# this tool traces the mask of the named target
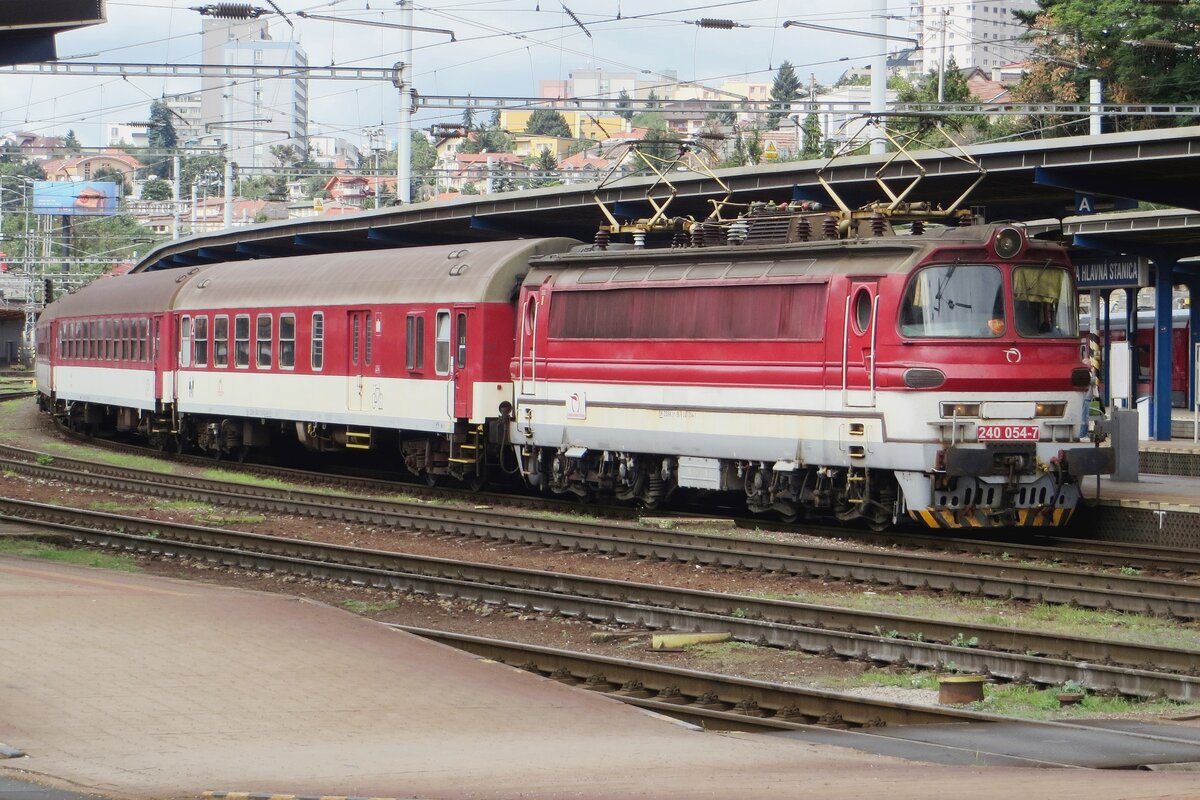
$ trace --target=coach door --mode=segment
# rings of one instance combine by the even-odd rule
[[[843,405],[847,407],[871,407],[875,406],[876,382],[876,338],[878,318],[878,282],[876,278],[851,278],[848,296],[846,300],[842,355],[842,383]]]
[[[362,411],[364,407],[364,377],[371,360],[371,345],[370,312],[366,310],[354,310],[348,312],[347,361],[347,408],[351,411]]]
[[[452,371],[454,416],[459,419],[468,419],[472,416],[473,394],[473,385],[476,378],[475,370],[470,364],[479,362],[478,354],[473,352],[476,346],[475,341],[468,345],[468,339],[470,328],[469,321],[472,307],[455,307],[453,314],[453,366]]]

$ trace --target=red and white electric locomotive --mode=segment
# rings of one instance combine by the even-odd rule
[[[1083,439],[1089,372],[1081,359],[1073,276],[1062,247],[1031,240],[1014,225],[926,226],[928,215],[868,212],[830,212],[799,205],[754,208],[734,221],[678,222],[672,248],[609,244],[606,230],[592,246],[565,239],[541,239],[246,261],[104,279],[47,307],[39,322],[38,380],[42,406],[74,425],[135,431],[162,445],[235,456],[289,437],[315,451],[392,448],[409,470],[432,481],[443,475],[478,484],[492,471],[518,472],[533,486],[560,493],[613,495],[653,507],[677,489],[741,493],[754,511],[830,515],[882,527],[905,515],[931,527],[1065,525],[1080,501],[1080,478],[1110,469],[1111,451]]]

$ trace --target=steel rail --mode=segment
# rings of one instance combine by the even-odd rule
[[[306,577],[390,590],[403,590],[639,627],[678,630],[728,630],[738,640],[872,662],[909,664],[941,670],[949,668],[1053,686],[1073,679],[1088,687],[1139,697],[1162,696],[1181,701],[1200,700],[1200,678],[1158,671],[912,640],[837,630],[797,623],[807,612],[833,610],[779,601],[634,583],[340,546],[0,498],[0,518],[31,522],[68,533],[78,542],[157,556],[184,556],[251,570],[286,570]],[[1020,645],[1020,632],[1011,632],[1015,644]]]
[[[673,716],[694,717],[707,727],[720,727],[730,715],[751,716],[750,726],[782,722],[791,727],[798,711],[804,719],[820,716],[814,727],[826,732],[825,725],[837,725],[840,713],[827,711],[826,701],[842,702],[846,695],[818,690],[677,668],[630,659],[625,659],[383,622],[387,626],[566,683],[585,686],[588,690],[606,692],[627,703],[646,706]],[[1021,720],[1024,725],[1055,730],[1069,729],[1094,734],[1097,728],[1059,720]],[[1105,730],[1136,739],[1194,746],[1192,739],[1125,731]],[[1067,767],[1076,765],[999,754],[1003,761],[988,760],[988,765],[1004,764]],[[1011,723],[1013,718],[964,710],[955,722],[987,723],[994,722]],[[891,724],[924,724],[923,716],[931,707],[902,703],[888,703],[885,708],[922,714],[920,718]],[[881,716],[882,726],[868,722],[847,732],[850,738],[875,735],[888,721]],[[715,721],[710,715],[721,715]]]
[[[62,459],[68,467],[0,459],[10,469],[81,484],[140,492],[148,495],[202,500],[230,506],[489,539],[532,546],[556,547],[608,555],[682,562],[917,588],[1188,618],[1200,618],[1200,585],[1139,576],[1099,575],[1034,566],[992,563],[956,557],[856,550],[831,546],[767,542],[744,538],[652,529],[609,522],[548,520],[523,516],[520,512],[461,508],[316,493],[157,474],[128,468],[81,464]]]

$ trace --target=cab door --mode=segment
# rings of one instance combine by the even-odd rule
[[[473,306],[455,306],[453,312],[453,366],[452,371],[454,416],[459,419],[470,419],[473,411],[473,387],[479,362],[478,343],[471,341],[470,322]]]
[[[876,402],[876,349],[878,318],[878,278],[851,278],[845,308],[842,355],[842,373],[841,377],[843,406],[873,408]]]

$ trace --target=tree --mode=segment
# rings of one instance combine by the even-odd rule
[[[192,187],[195,183],[199,192],[202,188],[210,195],[221,193],[223,182],[224,161],[220,156],[210,155],[187,157],[182,164],[180,177],[181,193],[185,196],[190,193]]]
[[[631,122],[636,114],[630,109],[631,101],[631,97],[626,89],[621,89],[619,93],[618,100],[616,104],[616,114],[627,122]]]
[[[935,67],[915,83],[906,83],[898,92],[897,101],[904,103],[938,103],[939,70]],[[965,75],[958,69],[955,59],[950,57],[941,80],[943,100],[947,103],[960,103],[969,102],[971,98],[970,91]],[[944,140],[938,134],[930,132],[928,120],[901,119],[894,124],[894,129],[906,135],[931,144],[944,144]],[[986,119],[979,115],[955,115],[944,118],[950,128],[957,128],[966,139],[972,138],[971,129],[982,130],[987,127]]]
[[[131,188],[125,174],[113,167],[109,166],[104,166],[95,170],[92,174],[91,179],[97,181],[102,181],[111,182],[117,185],[121,188],[123,194],[128,194]]]
[[[152,160],[147,162],[148,167],[153,166],[153,174],[163,177],[173,177],[173,166],[172,157],[178,145],[178,135],[173,123],[175,115],[163,100],[156,100],[151,103],[149,118],[149,127],[147,133],[148,150],[153,151]]]
[[[549,148],[542,148],[538,156],[532,160],[531,166],[535,172],[530,182],[531,188],[538,188],[548,186],[558,185],[562,184],[557,176],[558,164],[557,160]]]
[[[462,120],[462,124],[465,131],[469,133],[475,128],[475,122],[474,111],[472,107],[468,106],[463,110]]]
[[[410,183],[410,197],[418,199],[421,195],[420,188],[425,185],[433,186],[435,184],[432,171],[437,159],[436,150],[424,135],[418,131],[413,131],[411,140],[410,161],[412,179]]]
[[[1036,55],[1013,95],[1025,102],[1079,102],[1087,99],[1090,79],[1102,80],[1108,103],[1195,103],[1200,101],[1200,52],[1196,49],[1200,12],[1200,3],[1154,3],[1129,0],[1038,0],[1038,10],[1014,13],[1017,19],[1029,28]],[[1159,118],[1118,118],[1117,127],[1138,128],[1175,124],[1192,124],[1192,121],[1169,121]],[[1068,125],[1055,132],[1075,133],[1079,129]],[[1040,122],[1055,123],[1052,118]]]
[[[793,67],[786,59],[779,68],[771,88],[770,96],[772,100],[770,108],[774,109],[769,113],[767,128],[771,130],[777,130],[781,121],[787,116],[791,103],[799,94],[800,82]]]
[[[146,181],[142,186],[141,199],[148,201],[166,201],[172,199],[172,187],[169,182],[160,178],[155,178]]]
[[[822,150],[822,132],[818,115],[814,112],[806,115],[802,126],[803,144],[800,155],[802,159],[814,159],[820,157]]]
[[[64,146],[67,151],[77,154],[81,152],[81,145],[73,129],[67,131],[67,133],[64,139]]]
[[[148,250],[154,243],[165,240],[166,236],[156,235],[130,215],[117,215],[109,217],[92,218],[77,225],[76,232],[74,254],[81,257],[109,257],[115,262],[132,258],[135,252]]]
[[[525,132],[536,135],[544,135],[565,138],[571,138],[571,131],[563,115],[554,109],[536,109],[531,115],[526,125]]]

